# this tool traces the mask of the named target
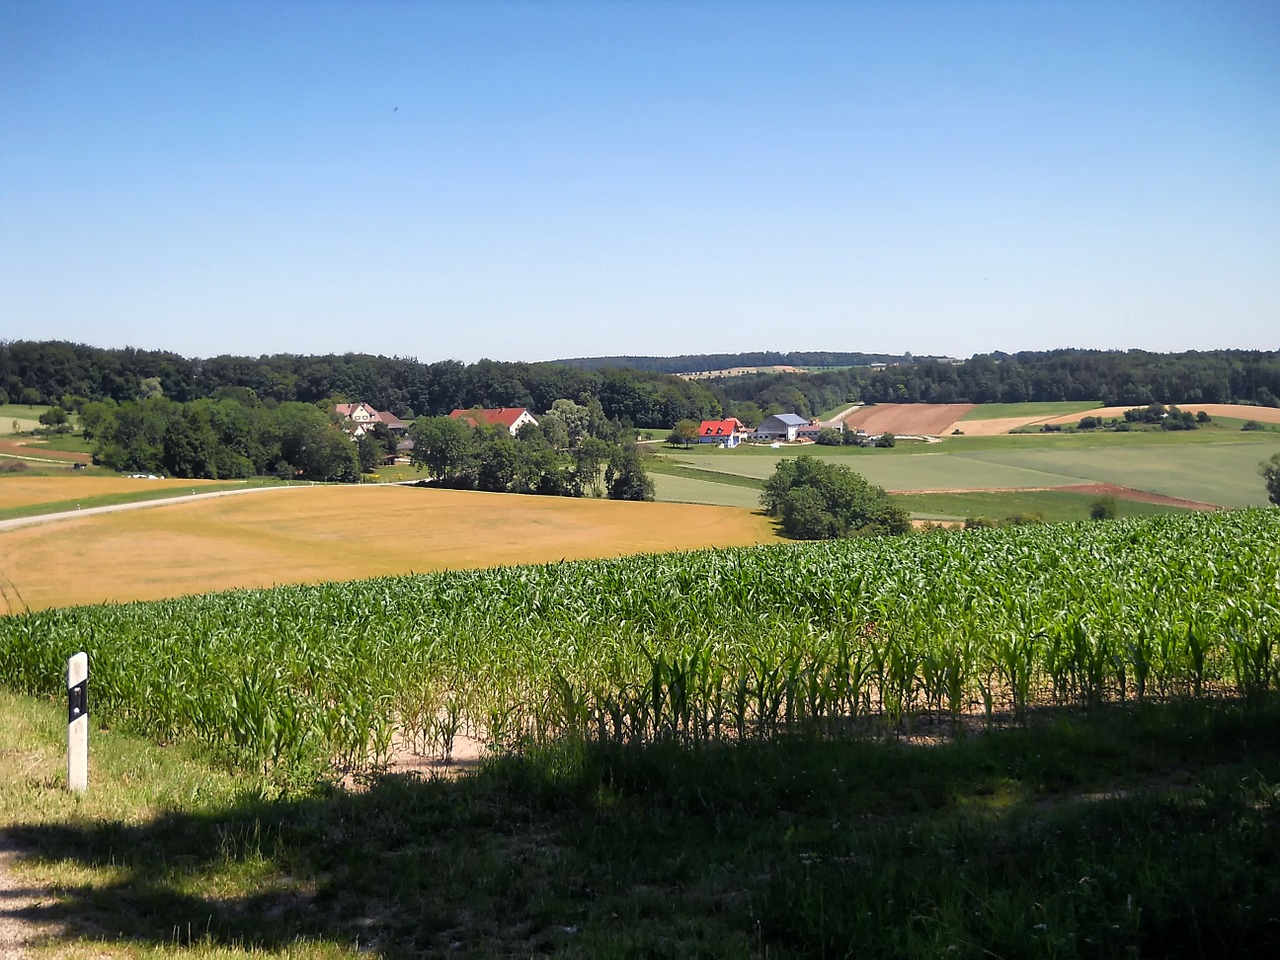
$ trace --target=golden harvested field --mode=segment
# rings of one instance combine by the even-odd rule
[[[1002,435],[1020,427],[1043,421],[1045,417],[1029,416],[1021,416],[956,422],[944,430],[948,434],[954,429],[959,429],[967,436],[989,436]],[[1076,414],[1077,419],[1083,414]]]
[[[775,542],[772,522],[746,509],[678,504],[582,500],[368,485],[294,488],[195,500],[95,516],[79,516],[0,532],[0,613],[87,603],[151,599],[243,587],[364,578],[382,575]]]

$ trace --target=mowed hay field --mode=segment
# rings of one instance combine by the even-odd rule
[[[79,604],[161,598],[236,588],[365,578],[382,575],[675,551],[713,546],[744,546],[777,541],[772,522],[746,509],[682,504],[581,500],[367,485],[298,488],[172,503],[123,512],[62,519],[0,532],[0,613]]]

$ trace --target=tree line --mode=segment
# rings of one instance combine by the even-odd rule
[[[336,396],[362,400],[403,418],[441,416],[456,408],[514,406],[546,411],[557,398],[597,398],[609,420],[629,426],[669,431],[676,422],[733,416],[752,427],[770,413],[789,412],[811,417],[849,402],[974,403],[1080,400],[1135,407],[1151,404],[1234,403],[1280,406],[1280,351],[1228,350],[1161,354],[1144,351],[1061,350],[977,355],[961,363],[906,355],[884,366],[844,366],[804,373],[766,373],[691,382],[666,373],[581,360],[558,363],[510,363],[485,360],[469,365],[452,360],[424,363],[413,359],[355,354],[315,356],[284,355],[188,359],[166,351],[110,350],[62,342],[15,341],[0,343],[0,398],[31,403],[60,403],[67,399],[131,401],[154,395],[185,403],[198,399],[236,399],[248,403],[313,403]],[[873,354],[760,354],[681,356],[673,361],[744,365],[746,360],[867,359]],[[637,362],[654,358],[617,358]]]
[[[629,426],[667,429],[681,418],[703,419],[719,415],[722,401],[706,386],[668,375],[620,369],[591,371],[550,364],[509,363],[484,360],[468,365],[451,359],[426,364],[413,359],[356,354],[309,356],[285,354],[257,357],[220,356],[208,359],[188,359],[169,352],[99,348],[63,342],[0,341],[0,391],[15,402],[72,405],[72,401],[114,400],[117,404],[159,395],[183,403],[201,399],[233,399],[245,403],[318,403],[334,397],[363,401],[404,419],[445,415],[455,408],[523,406],[535,411],[547,411],[556,399],[590,396],[599,400],[608,418]]]
[[[80,421],[86,438],[92,442],[95,461],[119,472],[146,472],[193,479],[238,479],[259,476],[353,483],[395,454],[402,438],[380,424],[355,441],[329,403],[246,404],[234,399],[203,399],[182,403],[161,396],[123,402],[91,401],[81,405]],[[584,405],[564,398],[556,400],[538,425],[527,425],[515,438],[506,430],[448,417],[419,417],[410,428],[411,458],[434,482],[454,488],[564,496],[607,496],[614,499],[653,499],[653,488],[636,449],[592,397]]]

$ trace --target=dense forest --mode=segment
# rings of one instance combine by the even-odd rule
[[[913,359],[910,353],[902,355],[837,352],[781,352],[766,351],[728,354],[702,354],[665,357],[639,356],[626,356],[567,359],[552,361],[557,364],[591,370],[614,368],[626,368],[649,372],[678,374],[725,370],[744,367],[792,366],[802,368],[821,368],[909,362]]]
[[[1229,350],[1167,354],[1138,351],[1063,350],[978,355],[962,362],[910,357],[878,366],[841,366],[804,373],[765,373],[690,382],[666,373],[578,361],[572,363],[432,362],[358,354],[318,356],[285,355],[188,359],[169,352],[98,348],[62,342],[0,342],[0,393],[15,402],[126,401],[159,396],[183,403],[201,399],[231,399],[268,404],[316,403],[338,398],[361,400],[405,418],[446,415],[453,408],[521,406],[544,412],[557,399],[595,398],[611,421],[624,426],[666,430],[681,420],[734,416],[751,425],[772,411],[814,416],[848,402],[994,402],[1096,400],[1109,405],[1230,402],[1280,406],[1280,351]],[[834,353],[786,354],[755,353],[673,358],[674,366],[740,366],[877,356]]]
[[[424,363],[411,359],[355,354],[321,356],[277,355],[254,358],[226,356],[191,360],[169,352],[98,348],[62,342],[0,342],[0,389],[14,402],[69,404],[72,399],[128,401],[158,395],[181,403],[199,399],[233,399],[271,404],[295,402],[316,403],[337,398],[368,403],[403,418],[445,415],[455,408],[524,406],[541,413],[557,399],[598,398],[608,418],[626,426],[666,428],[682,419],[703,419],[721,414],[721,399],[705,386],[672,376],[626,370],[585,371],[552,364],[504,363],[487,360],[468,365],[452,360]]]

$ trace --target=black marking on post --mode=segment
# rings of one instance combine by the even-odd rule
[[[68,723],[70,724],[80,717],[88,715],[87,688],[87,679],[73,686],[68,688]]]

